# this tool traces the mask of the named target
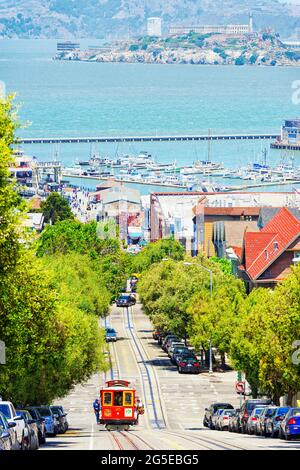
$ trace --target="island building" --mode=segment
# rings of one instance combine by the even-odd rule
[[[204,25],[182,26],[171,26],[169,30],[169,35],[177,35],[188,34],[191,32],[202,34],[208,34],[212,33],[217,34],[221,34],[231,36],[240,36],[253,33],[253,16],[251,12],[249,15],[249,24],[239,24],[217,25]]]
[[[149,17],[147,20],[147,35],[150,36],[154,36],[161,37],[162,35],[162,22],[161,18],[157,17]]]
[[[72,51],[80,49],[80,44],[78,43],[73,42],[69,41],[64,41],[66,42],[58,42],[57,45],[57,52],[61,53],[62,52],[72,52]]]

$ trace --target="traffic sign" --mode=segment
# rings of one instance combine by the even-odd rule
[[[239,381],[240,382],[236,382],[235,389],[236,387],[236,392],[242,394],[245,392],[245,382]]]
[[[4,342],[0,340],[0,364],[4,364],[6,363],[5,352],[5,344]]]

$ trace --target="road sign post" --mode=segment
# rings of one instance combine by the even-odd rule
[[[242,405],[242,395],[244,394],[245,397],[245,382],[243,381],[238,381],[235,386],[236,390],[236,391],[240,396],[240,409]]]
[[[0,341],[0,364],[6,364],[5,345],[4,341]]]

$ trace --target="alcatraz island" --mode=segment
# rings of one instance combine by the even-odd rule
[[[114,62],[160,64],[192,64],[215,65],[235,65],[286,66],[298,66],[300,62],[300,42],[297,49],[297,44],[281,40],[278,34],[271,30],[256,32],[251,31],[231,25],[226,27],[173,28],[168,36],[163,37],[151,35],[142,36],[134,39],[120,40],[101,46],[89,46],[87,50],[80,50],[80,45],[72,42],[66,42],[58,43],[58,49],[54,60],[69,60],[95,62]]]

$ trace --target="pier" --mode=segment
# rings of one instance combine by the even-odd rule
[[[277,149],[292,150],[299,151],[300,149],[300,144],[296,144],[279,142],[274,142],[276,143],[271,143],[271,146],[269,146],[273,149]]]
[[[17,143],[20,144],[60,144],[83,143],[114,143],[137,142],[169,142],[192,141],[216,141],[249,140],[274,140],[278,139],[278,134],[258,134],[254,133],[250,134],[226,134],[178,135],[165,135],[157,136],[159,135],[139,136],[111,136],[77,137],[55,137],[33,138],[18,138]]]

